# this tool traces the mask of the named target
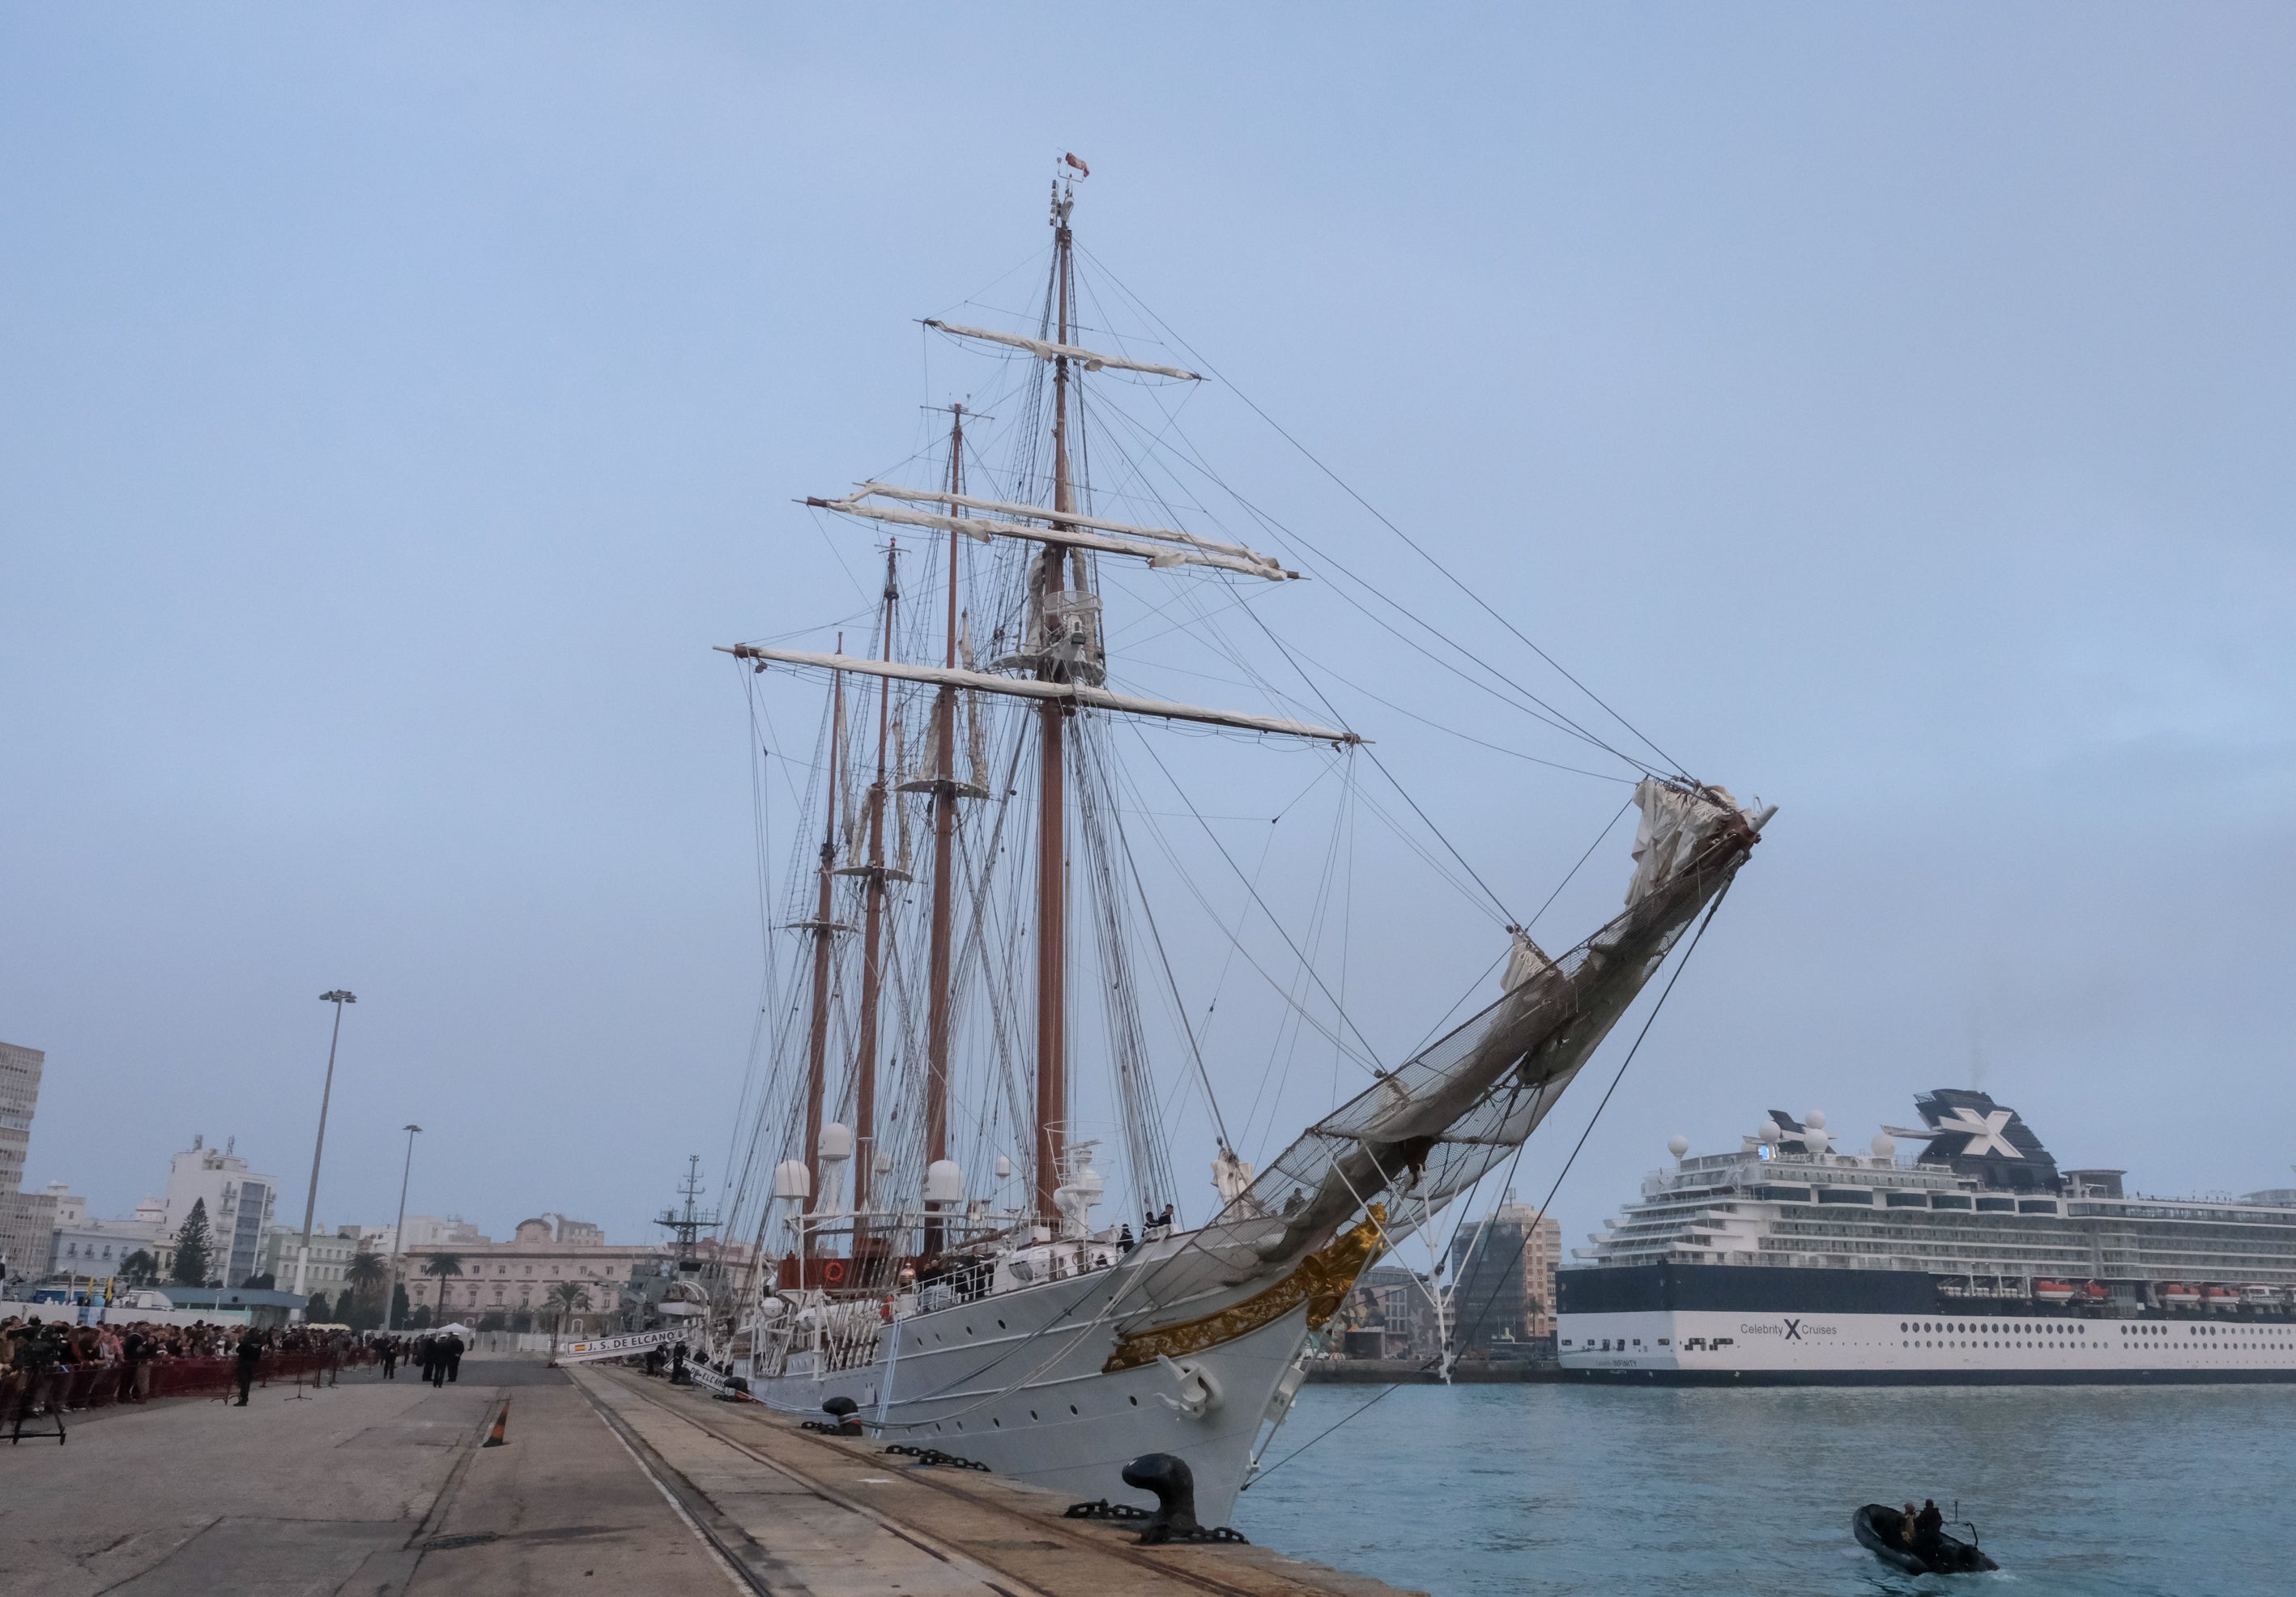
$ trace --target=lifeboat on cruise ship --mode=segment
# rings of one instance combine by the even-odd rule
[[[2100,1306],[2110,1298],[2110,1291],[2102,1283],[2093,1280],[2085,1283],[2080,1290],[2080,1297],[2085,1303]]]
[[[2226,1285],[2210,1284],[2204,1288],[2204,1304],[2210,1310],[2236,1310],[2241,1305],[2241,1294],[2238,1289]]]
[[[2175,1309],[2189,1309],[2200,1307],[2202,1300],[2200,1290],[2187,1284],[2176,1282],[2163,1282],[2156,1289],[2157,1298],[2165,1307]]]
[[[2277,1307],[2286,1300],[2280,1290],[2268,1284],[2247,1284],[2241,1289],[2241,1300],[2243,1306],[2251,1307]]]
[[[2033,1291],[2034,1298],[2044,1304],[2062,1305],[2070,1303],[2078,1290],[2070,1283],[2044,1279],[2036,1282]]]

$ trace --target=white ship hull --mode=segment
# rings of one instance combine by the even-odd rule
[[[1173,1363],[1150,1362],[1111,1372],[1105,1369],[1119,1341],[1117,1323],[1106,1315],[1111,1296],[1122,1293],[1133,1272],[1119,1267],[907,1316],[884,1325],[872,1361],[849,1369],[816,1372],[813,1353],[795,1354],[784,1372],[753,1380],[752,1395],[775,1409],[816,1417],[832,1396],[851,1397],[872,1434],[886,1443],[931,1447],[985,1464],[1000,1474],[1066,1492],[1080,1502],[1100,1498],[1152,1508],[1153,1497],[1122,1483],[1121,1469],[1141,1454],[1161,1452],[1185,1458],[1193,1472],[1198,1518],[1208,1526],[1226,1523],[1247,1475],[1262,1424],[1279,1421],[1297,1382],[1289,1382],[1308,1334],[1306,1305],[1296,1305],[1275,1319]]]
[[[1565,1372],[1588,1379],[1662,1384],[1870,1384],[2171,1383],[2296,1380],[2296,1324],[2279,1322],[2095,1319],[2004,1314],[1916,1318],[1900,1314],[1652,1310],[1565,1315],[1557,1333],[1572,1344],[1560,1352]]]

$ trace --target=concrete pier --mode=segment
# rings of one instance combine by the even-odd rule
[[[458,1383],[440,1389],[363,1373],[301,1402],[273,1387],[242,1410],[201,1399],[70,1417],[70,1437],[0,1448],[0,1595],[54,1597],[203,1597],[222,1591],[277,1596],[440,1597],[476,1589],[506,1594],[760,1593],[783,1597],[1157,1597],[1211,1593],[1237,1597],[1396,1597],[1395,1588],[1244,1545],[1143,1546],[1121,1526],[1062,1519],[1066,1498],[988,1475],[887,1455],[880,1444],[805,1434],[787,1419],[608,1367],[550,1370],[529,1361],[465,1359]],[[481,1447],[505,1396],[511,1405],[505,1447]]]

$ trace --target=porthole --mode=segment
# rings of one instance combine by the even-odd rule
[[[992,1425],[993,1427],[1001,1429],[1001,1418],[992,1416]]]
[[[1136,1396],[1131,1396],[1128,1399],[1129,1404],[1134,1406],[1138,1406],[1139,1398]]]
[[[1029,1418],[1033,1421],[1038,1420],[1038,1415],[1037,1411],[1031,1410],[1029,1413]]]
[[[1005,1323],[1001,1318],[996,1321],[997,1327],[1001,1330],[1005,1329]]]
[[[1078,1405],[1071,1404],[1069,1407],[1069,1412],[1073,1415],[1077,1415],[1078,1413]]]

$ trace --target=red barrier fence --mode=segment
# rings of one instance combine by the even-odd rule
[[[26,1410],[62,1407],[66,1413],[112,1405],[122,1398],[127,1367],[120,1363],[52,1370],[38,1377],[25,1378],[0,1371],[0,1425],[12,1425],[20,1405]],[[236,1360],[228,1356],[157,1359],[140,1366],[147,1373],[143,1395],[147,1397],[218,1396],[236,1390]],[[365,1353],[307,1352],[266,1353],[256,1371],[258,1385],[299,1380],[316,1385],[330,1371],[349,1364],[373,1362]]]

